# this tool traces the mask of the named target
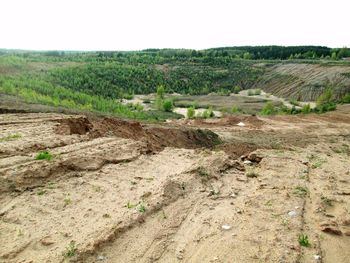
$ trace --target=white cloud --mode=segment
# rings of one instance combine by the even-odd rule
[[[189,0],[126,0],[122,1],[98,0],[2,0],[0,7],[0,48],[45,49],[92,50],[134,50],[148,48],[192,48],[199,49],[212,47],[242,45],[324,45],[334,47],[350,46],[349,21],[350,2],[346,0],[335,0],[331,1],[319,0],[230,0],[201,1]]]

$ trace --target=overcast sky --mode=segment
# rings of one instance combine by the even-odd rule
[[[0,0],[0,48],[47,50],[138,50],[148,48],[186,48],[201,49],[213,47],[248,45],[322,45],[332,47],[350,46],[350,0],[216,0],[210,1],[204,0],[72,0]]]

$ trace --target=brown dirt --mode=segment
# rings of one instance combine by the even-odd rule
[[[350,106],[341,106],[338,111],[323,115],[291,116],[223,120],[216,125],[198,122],[152,125],[107,118],[98,118],[48,113],[0,114],[0,139],[15,134],[21,134],[16,138],[1,140],[0,148],[0,262],[184,262],[347,262],[350,257],[350,186]],[[33,159],[38,151],[48,149],[55,157],[50,161]],[[306,233],[311,244],[308,248],[300,246],[298,237]],[[215,134],[219,134],[223,144],[215,146],[217,138]],[[71,258],[67,253],[71,244],[75,252]],[[236,126],[237,121],[247,122],[245,127]],[[236,158],[250,153],[248,158]],[[199,129],[208,127],[212,132]],[[320,256],[320,260],[316,261],[314,256]]]

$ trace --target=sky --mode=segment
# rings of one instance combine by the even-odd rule
[[[350,47],[350,0],[344,0],[197,0],[48,0],[1,0],[0,7],[0,48],[15,49],[46,50],[139,50],[149,48],[179,48],[202,49],[214,47],[252,45],[317,45],[333,47]]]

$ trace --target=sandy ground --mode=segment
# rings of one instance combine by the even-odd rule
[[[350,106],[340,106],[338,111],[322,115],[261,117],[241,116],[209,120],[183,120],[161,125],[143,125],[110,119],[88,119],[83,116],[45,113],[0,114],[0,262],[264,262],[350,262]],[[36,153],[47,149],[53,156],[52,160],[35,160]],[[309,247],[301,246],[298,238],[302,235],[308,235]],[[219,135],[223,143],[216,145],[218,138],[210,130]],[[246,126],[237,126],[240,121]]]

